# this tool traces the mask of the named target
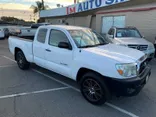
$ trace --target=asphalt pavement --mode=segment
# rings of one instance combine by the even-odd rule
[[[155,79],[156,73],[156,62],[154,59],[151,63],[152,67],[152,73],[149,81],[142,91],[137,96],[128,98],[122,97],[118,98],[114,96],[112,100],[101,106],[95,106],[89,103],[84,99],[79,91],[79,86],[73,81],[67,78],[32,64],[30,69],[25,71],[20,70],[14,60],[14,58],[9,51],[8,46],[7,39],[5,40],[0,40],[0,117],[156,117],[156,77]]]

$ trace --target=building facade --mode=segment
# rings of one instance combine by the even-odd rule
[[[120,27],[133,26],[139,29],[139,30],[149,41],[154,42],[156,35],[156,1],[154,0],[129,0],[131,1],[122,2],[118,4],[113,4],[106,6],[101,7],[81,12],[76,12],[75,13],[74,8],[70,9],[68,8],[64,9],[68,13],[65,15],[52,15],[50,16],[47,11],[42,12],[40,15],[40,17],[45,18],[47,23],[48,22],[54,24],[58,24],[67,23],[70,25],[82,26],[91,28],[96,31],[102,33],[107,33],[109,29],[113,26]],[[41,15],[44,13],[44,16]],[[120,1],[119,0],[115,0],[118,1]],[[107,0],[110,1],[112,0]],[[47,12],[47,16],[46,14]]]

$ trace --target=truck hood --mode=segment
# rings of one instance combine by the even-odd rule
[[[129,38],[124,38],[116,39],[116,41],[122,44],[128,45],[129,44],[143,45],[148,45],[152,43],[142,38],[135,38],[131,37]]]
[[[121,63],[126,63],[135,62],[140,59],[140,58],[144,56],[144,53],[140,51],[136,50],[126,47],[119,46],[114,44],[108,44],[106,45],[101,46],[90,48],[85,48],[84,51],[91,53],[93,53],[97,55],[106,57],[112,59],[113,59]]]

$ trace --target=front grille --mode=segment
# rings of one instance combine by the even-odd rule
[[[148,47],[148,45],[131,45],[133,44],[127,46],[130,48],[136,49],[142,51],[146,51]]]
[[[141,74],[144,70],[148,64],[148,61],[146,60],[140,64],[139,74]]]

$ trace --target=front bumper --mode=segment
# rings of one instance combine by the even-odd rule
[[[121,80],[116,79],[112,79],[114,78],[108,80],[108,81],[111,91],[115,93],[116,95],[121,96],[128,96],[128,97],[137,95],[141,90],[147,82],[149,77],[150,77],[151,73],[151,69],[150,66],[147,66],[144,70],[139,76],[134,78]]]

